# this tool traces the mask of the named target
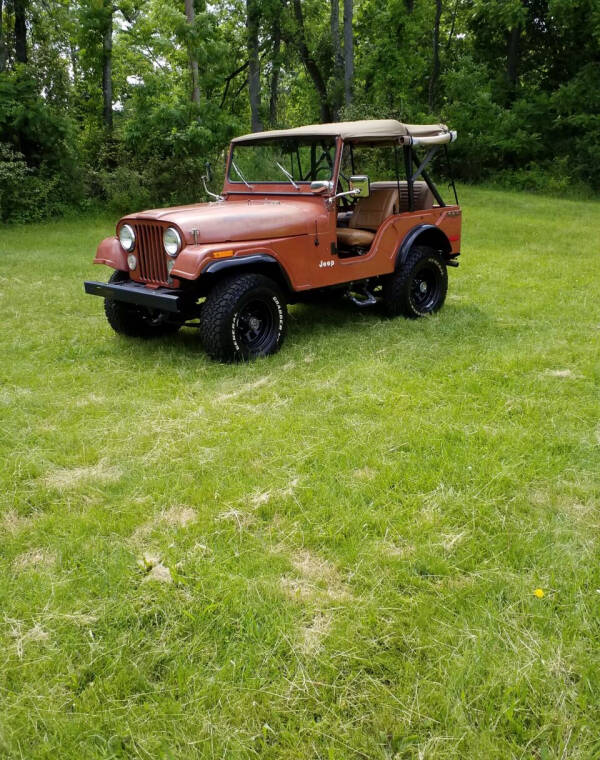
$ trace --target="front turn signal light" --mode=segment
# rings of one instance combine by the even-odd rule
[[[215,251],[211,253],[212,258],[225,258],[233,255],[235,251],[231,250],[226,250],[222,251]]]

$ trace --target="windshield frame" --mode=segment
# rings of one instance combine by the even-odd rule
[[[231,168],[235,160],[234,155],[235,149],[243,145],[256,146],[262,143],[275,142],[267,139],[262,140],[257,134],[257,139],[250,142],[246,142],[239,145],[234,142],[230,144],[226,168],[224,192],[239,194],[246,194],[251,193],[258,187],[263,188],[267,187],[268,194],[285,195],[306,195],[315,196],[315,191],[310,191],[311,180],[294,179],[299,188],[294,188],[288,179],[282,175],[281,179],[267,180],[253,180],[249,177],[245,177],[252,189],[247,188],[243,181],[235,176],[235,170]],[[341,149],[343,142],[340,137],[334,137],[331,143],[333,150],[333,162],[330,180],[322,180],[331,182],[334,189],[337,185],[337,179],[340,165]],[[298,144],[309,145],[314,142],[319,147],[327,139],[320,135],[312,137],[303,137],[297,140]],[[334,194],[334,190],[319,193],[328,196]],[[288,190],[279,192],[274,189],[282,186]],[[289,142],[291,138],[285,138],[285,142]]]

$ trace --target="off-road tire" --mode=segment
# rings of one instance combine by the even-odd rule
[[[159,314],[142,307],[108,298],[104,298],[104,310],[108,323],[116,333],[130,337],[141,338],[155,338],[164,337],[175,333],[182,325],[175,323],[162,321]],[[129,280],[127,273],[116,270],[109,279],[109,283],[125,282]]]
[[[285,337],[287,326],[287,309],[282,293],[274,281],[260,274],[249,273],[233,276],[219,281],[209,293],[202,307],[200,319],[200,335],[206,351],[213,359],[224,362],[247,361],[276,353],[280,349]]]
[[[410,250],[404,263],[392,274],[384,280],[382,289],[383,305],[388,316],[403,315],[410,318],[418,318],[437,311],[443,306],[446,297],[448,284],[447,267],[443,257],[434,249],[424,246],[414,246]]]

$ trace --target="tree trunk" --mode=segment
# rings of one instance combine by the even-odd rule
[[[454,37],[456,22],[459,0],[455,0],[455,3],[452,15],[450,30],[448,36],[448,40],[446,46],[446,51],[449,51],[451,45]]]
[[[198,103],[200,99],[199,86],[199,72],[198,63],[192,51],[192,45],[189,43],[189,61],[192,84],[192,93],[191,98],[193,103]],[[185,10],[187,22],[191,26],[193,25],[195,18],[194,0],[185,0]]]
[[[344,61],[340,34],[339,13],[339,0],[331,0],[331,7],[330,24],[333,53],[333,98],[332,115],[334,120],[337,121],[339,117],[339,109],[342,99],[342,85],[344,69]]]
[[[112,71],[113,24],[113,16],[114,10],[112,6],[108,6],[103,39],[102,72],[103,110],[103,120],[105,128],[111,132],[113,125],[113,113],[112,106],[113,94]]]
[[[79,79],[79,69],[78,54],[78,50],[72,38],[71,37],[69,44],[69,49],[71,64],[73,80],[74,84],[76,87]]]
[[[27,0],[14,0],[14,24],[15,46],[15,58],[17,62],[27,64],[27,47],[26,24],[26,8]]]
[[[442,0],[436,0],[436,13],[434,22],[433,37],[433,50],[432,71],[429,83],[429,109],[433,112],[436,102],[437,86],[440,70],[439,41],[440,23],[442,12]]]
[[[344,0],[344,93],[345,105],[349,106],[352,102],[354,73],[353,32],[353,0]]]
[[[312,80],[320,99],[320,113],[322,122],[330,122],[332,118],[331,108],[329,103],[325,81],[315,61],[310,54],[306,42],[306,37],[301,4],[301,0],[293,0],[294,12],[298,28],[296,37],[293,40],[297,48],[303,64]]]
[[[281,38],[281,28],[279,15],[274,22],[272,37],[273,37],[272,64],[272,69],[270,87],[269,118],[271,127],[277,124],[278,89],[281,64],[280,58]]]
[[[4,71],[5,67],[6,57],[6,50],[4,42],[3,29],[3,0],[0,0],[0,73]]]
[[[258,9],[256,0],[246,0],[247,18],[246,16],[247,44],[249,63],[249,75],[248,79],[249,89],[249,96],[251,115],[251,132],[259,132],[263,130],[262,122],[260,114],[261,102],[260,78],[259,43],[258,38],[259,26]]]
[[[516,87],[518,80],[518,75],[520,48],[520,43],[521,27],[518,25],[509,30],[507,57],[507,78],[509,83],[513,89]]]

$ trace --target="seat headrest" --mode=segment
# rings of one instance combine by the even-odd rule
[[[435,199],[426,182],[422,181],[417,181],[413,183],[414,197],[414,206],[415,210],[423,210],[433,207]],[[408,211],[408,183],[405,181],[400,181],[400,207],[398,213]],[[371,183],[371,189],[376,190],[389,189],[393,188],[396,192],[396,198],[397,196],[398,183],[394,181],[379,181]]]

